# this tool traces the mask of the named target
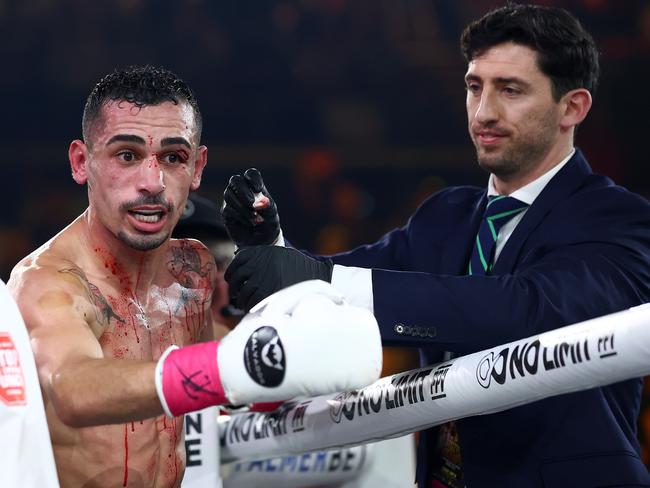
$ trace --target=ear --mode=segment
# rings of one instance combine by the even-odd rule
[[[206,146],[202,145],[197,148],[197,158],[195,163],[193,176],[191,186],[191,190],[197,190],[200,186],[202,174],[204,168],[207,163],[207,153],[208,151]]]
[[[590,109],[592,104],[592,98],[590,93],[587,89],[579,88],[580,89],[571,90],[563,96],[560,103],[563,108],[560,121],[560,127],[563,129],[570,129],[578,125],[584,120]]]
[[[88,179],[87,166],[89,158],[89,152],[85,143],[80,140],[75,140],[70,143],[68,154],[74,181],[79,184],[85,184]]]

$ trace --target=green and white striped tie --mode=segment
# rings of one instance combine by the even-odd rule
[[[468,275],[485,275],[489,274],[494,263],[493,256],[498,234],[501,227],[514,217],[526,209],[529,205],[512,197],[504,196],[495,196],[490,197],[475,241],[473,250],[468,269]]]

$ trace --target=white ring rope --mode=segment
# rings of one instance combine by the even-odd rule
[[[468,416],[492,413],[552,396],[609,384],[650,374],[650,303],[632,309],[583,322],[427,367],[386,377],[358,391],[326,395],[288,402],[276,412],[239,414],[233,417],[219,418],[222,461],[268,457],[363,443],[397,436]]]

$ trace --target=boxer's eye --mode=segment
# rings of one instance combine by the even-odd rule
[[[186,162],[187,158],[181,153],[174,152],[170,152],[165,154],[161,156],[160,161],[172,165],[176,165],[181,164]]]
[[[181,159],[178,154],[172,153],[170,153],[165,155],[160,159],[164,162],[171,164],[175,164],[180,163]]]
[[[134,161],[136,157],[134,153],[133,152],[128,150],[123,150],[125,151],[121,151],[117,154],[118,158],[125,162],[130,162]]]

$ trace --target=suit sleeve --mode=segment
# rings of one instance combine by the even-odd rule
[[[554,252],[519,272],[500,276],[451,276],[373,269],[374,309],[385,344],[420,345],[424,342],[461,353],[473,352],[602,315],[615,312],[648,301],[648,260],[639,255],[622,253],[616,246],[604,244],[593,244],[572,247]],[[412,327],[435,328],[435,337],[429,338],[399,335],[396,323]]]
[[[349,252],[329,256],[337,265],[407,271],[419,270],[423,266],[434,269],[438,267],[442,249],[446,245],[451,225],[455,225],[458,219],[467,219],[466,209],[474,203],[484,190],[472,187],[454,187],[439,191],[424,202],[411,217],[405,225],[389,232],[373,244],[361,246]],[[450,212],[450,208],[458,208],[456,216]]]
[[[494,276],[454,276],[373,269],[374,311],[379,323],[385,343],[426,342],[436,347],[461,353],[469,353],[618,311],[650,301],[650,205],[639,197],[619,189],[606,188],[601,190],[580,192],[555,207],[525,238],[520,254],[511,269]],[[394,326],[398,323],[414,327],[435,328],[435,338],[424,338],[402,333]]]

